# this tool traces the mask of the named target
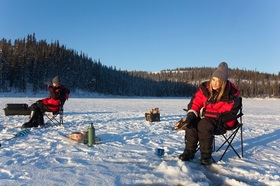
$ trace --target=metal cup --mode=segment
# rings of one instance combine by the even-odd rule
[[[164,154],[164,149],[160,148],[157,148],[156,151],[156,155],[159,156],[163,156]]]

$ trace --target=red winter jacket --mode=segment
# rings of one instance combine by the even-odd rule
[[[58,112],[60,108],[60,106],[63,106],[64,102],[68,99],[70,91],[64,86],[55,87],[51,86],[48,87],[48,88],[50,92],[49,97],[47,98],[42,99],[42,103],[47,106],[50,111],[54,112]]]
[[[241,107],[241,103],[239,97],[239,92],[237,88],[234,84],[227,80],[227,84],[223,95],[220,101],[216,102],[213,98],[210,98],[209,88],[209,82],[205,82],[201,84],[198,90],[194,95],[188,105],[188,112],[192,112],[198,117],[207,117],[215,119],[219,122],[225,123],[228,127],[233,127],[236,121],[236,116],[238,112]]]

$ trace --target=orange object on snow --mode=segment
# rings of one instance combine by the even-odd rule
[[[84,135],[80,132],[74,132],[70,134],[70,138],[74,140],[80,140],[84,139]]]

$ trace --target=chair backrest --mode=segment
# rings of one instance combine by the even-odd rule
[[[242,97],[239,97],[241,106],[239,110],[239,113],[237,114],[237,118],[240,118],[240,123],[242,123],[242,116],[244,115],[242,111],[243,109]]]
[[[238,121],[232,129],[229,130],[232,130],[236,128],[241,124],[242,124],[242,116],[244,115],[243,112],[242,108],[243,110],[242,97],[238,97],[239,101],[240,101],[240,105],[239,110],[236,116],[237,117],[237,121]],[[239,122],[238,120],[239,118]]]
[[[69,89],[68,89],[64,86],[63,85],[61,89],[60,102],[60,107],[63,108],[64,104],[66,101],[67,100],[68,100],[70,92]]]
[[[60,100],[60,108],[63,108],[64,104],[66,100],[65,98],[64,100]]]

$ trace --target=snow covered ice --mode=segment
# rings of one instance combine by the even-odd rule
[[[177,120],[186,115],[182,109],[187,107],[189,99],[183,99],[121,98],[106,98],[71,98],[65,103],[64,112],[64,125],[44,128],[32,128],[30,134],[7,141],[1,141],[11,137],[20,130],[20,126],[28,120],[28,116],[5,116],[3,111],[0,115],[0,136],[2,147],[0,147],[0,185],[130,185],[195,185],[199,186],[216,185],[255,185],[259,186],[266,185],[280,185],[280,157],[279,153],[280,135],[279,125],[280,117],[280,99],[243,99],[243,111],[244,158],[239,159],[230,148],[223,160],[213,165],[209,168],[199,164],[200,152],[196,154],[194,161],[190,162],[178,161],[178,155],[184,150],[184,131],[176,131],[170,130]],[[95,126],[96,136],[102,140],[92,147],[82,144],[72,144],[62,138],[62,136],[78,131],[86,130],[91,121]],[[17,98],[7,97],[1,97],[0,102],[3,108],[8,103],[26,103],[30,105],[40,98],[24,97]],[[145,122],[145,111],[159,106],[161,122]],[[155,154],[156,147],[165,149],[165,154],[160,157]],[[222,137],[216,137],[216,145],[222,142]],[[217,159],[221,153],[215,151],[212,156]],[[233,143],[239,151],[239,141]]]

